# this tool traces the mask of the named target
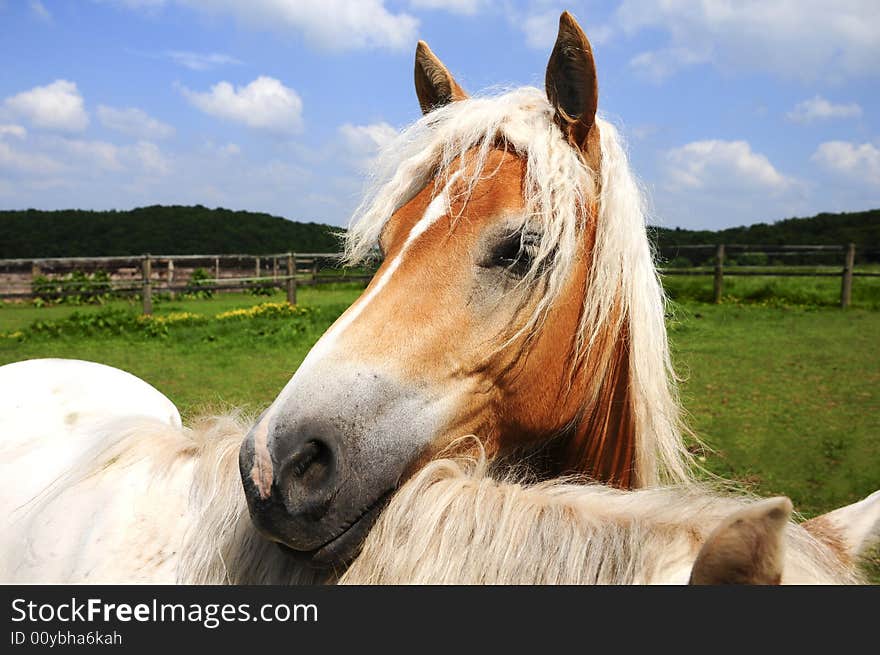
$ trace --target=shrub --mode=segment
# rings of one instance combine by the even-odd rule
[[[738,254],[737,260],[740,265],[745,266],[764,266],[768,265],[769,258],[766,252],[745,252]]]
[[[213,297],[214,291],[212,287],[214,277],[205,269],[200,267],[195,269],[191,276],[189,285],[191,289],[182,295],[186,298],[200,298],[205,299]]]
[[[95,304],[102,304],[115,296],[109,273],[103,270],[97,270],[90,274],[82,271],[75,270],[63,276],[49,277],[41,275],[34,278],[32,285],[33,301],[38,307],[47,304],[67,304],[72,305]]]
[[[255,330],[257,335],[263,335],[270,331],[291,333],[301,331],[316,318],[314,309],[289,305],[285,302],[268,302],[252,307],[227,311],[212,317],[185,311],[158,315],[140,315],[130,310],[118,308],[104,308],[96,312],[74,312],[65,318],[51,321],[37,320],[27,328],[10,333],[0,333],[0,337],[20,340],[36,336],[60,337],[65,336],[137,335],[152,337],[166,337],[172,328],[203,326],[214,332],[223,330],[222,325],[238,322],[247,323],[245,330]],[[277,327],[268,327],[271,323]]]
[[[275,288],[272,284],[268,284],[268,279],[261,279],[250,284],[248,290],[251,295],[258,296],[270,296],[274,294]]]
[[[679,255],[672,259],[666,266],[668,268],[691,268],[693,265],[690,259],[686,257]]]

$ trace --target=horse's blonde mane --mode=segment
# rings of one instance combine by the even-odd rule
[[[704,539],[720,522],[752,499],[719,495],[693,485],[628,491],[563,478],[527,486],[510,476],[494,478],[489,461],[483,456],[473,459],[440,459],[430,462],[397,491],[368,536],[360,555],[340,580],[346,583],[464,583],[629,584],[667,582],[670,571],[686,573]],[[27,508],[25,520],[41,521],[41,511],[72,486],[109,474],[110,485],[119,483],[119,473],[131,467],[146,467],[151,473],[140,493],[163,505],[155,518],[163,525],[137,525],[164,542],[155,545],[174,553],[174,582],[188,584],[306,584],[335,582],[340,572],[313,570],[261,536],[252,525],[240,486],[236,453],[250,421],[237,414],[201,418],[192,428],[178,428],[149,418],[116,419],[100,434],[103,447],[87,452],[49,492]],[[784,582],[821,583],[854,583],[862,581],[854,568],[844,563],[832,548],[795,523],[788,525]]]
[[[493,96],[469,98],[432,111],[405,130],[379,154],[372,182],[346,233],[345,254],[350,265],[374,255],[382,229],[393,214],[435,178],[439,189],[458,168],[463,170],[460,193],[447,195],[447,210],[469,195],[479,181],[495,173],[487,168],[488,155],[500,144],[517,152],[526,162],[522,227],[539,224],[544,234],[530,270],[523,278],[523,289],[540,282],[544,291],[521,332],[534,333],[565,289],[568,274],[580,257],[591,256],[590,278],[584,301],[573,366],[577,367],[605,334],[629,340],[629,387],[635,426],[635,453],[636,485],[649,486],[664,482],[685,483],[690,479],[691,459],[683,443],[681,411],[676,392],[664,320],[665,299],[647,237],[643,196],[632,174],[617,130],[607,121],[598,119],[601,142],[601,166],[598,175],[588,167],[580,153],[570,146],[553,120],[554,111],[542,90],[526,87]],[[599,204],[593,253],[583,253],[590,203]]]
[[[753,500],[749,498],[724,496],[695,486],[625,491],[598,485],[573,484],[560,480],[532,485],[490,478],[485,458],[473,460],[434,460],[397,492],[366,540],[361,554],[339,581],[345,584],[636,584],[684,582],[705,538],[726,518]],[[818,584],[860,583],[858,571],[841,561],[831,549],[798,524],[788,524],[786,537],[783,583]]]
[[[260,536],[252,525],[241,485],[238,467],[238,452],[242,441],[253,422],[253,418],[235,411],[197,418],[191,427],[180,428],[152,418],[138,417],[117,418],[94,426],[90,436],[92,446],[84,450],[64,475],[19,510],[17,520],[37,522],[54,501],[77,485],[91,481],[98,483],[102,475],[142,466],[150,472],[147,485],[140,490],[145,497],[155,494],[155,503],[168,502],[167,489],[184,489],[187,497],[175,498],[176,508],[168,507],[169,525],[161,527],[169,549],[176,557],[176,582],[184,584],[311,584],[332,581],[336,576],[331,572],[313,570],[281,552],[277,545]],[[184,519],[174,518],[177,509],[183,512]]]
[[[282,553],[277,545],[259,535],[251,522],[239,475],[238,456],[242,441],[254,419],[234,413],[202,418],[188,434],[198,448],[190,493],[192,521],[186,533],[178,566],[177,582],[189,584],[310,584],[326,582],[334,578],[330,573],[309,568]]]

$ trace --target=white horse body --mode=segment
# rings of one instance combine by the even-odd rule
[[[118,422],[154,421],[178,430],[182,427],[179,412],[171,401],[146,382],[124,371],[100,364],[76,360],[42,359],[19,362],[0,367],[0,398],[4,399],[0,420],[0,460],[5,465],[0,481],[0,512],[3,518],[0,541],[0,578],[7,582],[112,581],[174,582],[168,572],[166,546],[175,542],[175,534],[184,523],[179,518],[189,487],[192,463],[178,462],[157,481],[154,469],[145,461],[113,466],[83,480],[71,480],[81,462],[119,437]]]
[[[193,461],[176,462],[171,471],[157,471],[152,461],[145,459],[114,466],[68,486],[65,475],[57,491],[51,488],[8,517],[0,544],[0,579],[8,583],[137,583],[170,584],[177,582],[177,561],[187,527],[193,519],[187,515]]]
[[[14,493],[19,503],[6,515],[0,538],[0,581],[7,583],[194,583],[273,584],[333,582],[335,573],[309,570],[257,533],[250,521],[238,478],[237,450],[248,424],[231,417],[216,418],[192,429],[182,428],[170,402],[153,388],[120,371],[83,362],[52,360],[0,367],[0,378],[13,397],[13,372],[24,371],[18,393],[27,393],[32,371],[53,381],[51,392],[40,412],[18,413],[34,409],[34,403],[13,404],[3,415],[0,431],[7,470],[3,490],[13,493],[11,480],[28,481],[28,472],[39,473],[37,456],[47,456],[53,472],[50,480],[45,473]],[[491,480],[482,466],[475,470],[438,460],[405,485],[394,498],[343,581],[359,583],[445,582],[686,583],[701,546],[723,518],[750,504],[733,499],[699,495],[694,489],[624,492],[593,485],[540,485],[532,488]],[[829,565],[836,553],[801,527],[788,523],[784,582],[851,582],[859,578],[844,565]],[[880,492],[819,518],[853,557],[877,537],[880,526]],[[100,400],[127,387],[126,402],[102,409]],[[72,412],[91,419],[74,424],[62,419]],[[630,562],[625,566],[595,567],[603,562]],[[71,404],[78,394],[82,405]]]
[[[417,473],[397,493],[367,537],[362,552],[339,581],[344,584],[685,584],[696,579],[698,584],[848,584],[862,581],[855,562],[880,536],[880,493],[805,523],[791,522],[792,503],[786,497],[757,501],[752,498],[714,493],[696,485],[625,491],[597,484],[574,484],[561,479],[530,485],[494,478],[483,460],[434,460]],[[762,569],[762,559],[772,573]]]
[[[0,397],[3,403],[3,411],[0,415],[0,456],[9,466],[0,480],[0,512],[7,516],[16,508],[46,489],[53,481],[69,469],[71,463],[84,451],[92,447],[97,425],[114,418],[137,416],[154,418],[180,428],[181,420],[178,410],[170,400],[144,381],[119,369],[92,362],[58,359],[39,359],[20,362],[0,367]]]

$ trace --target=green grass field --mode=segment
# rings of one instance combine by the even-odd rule
[[[811,516],[857,500],[880,487],[880,311],[872,311],[872,300],[861,299],[855,308],[843,312],[830,302],[788,304],[786,298],[803,297],[809,286],[751,303],[725,302],[719,306],[698,302],[677,290],[669,330],[689,423],[708,447],[703,464],[708,471],[739,482],[755,494],[788,494],[804,516]],[[0,364],[36,357],[72,357],[102,362],[128,370],[162,390],[190,417],[208,408],[243,406],[255,412],[271,402],[327,326],[357,297],[364,285],[340,284],[325,289],[300,288],[299,304],[312,312],[293,323],[271,318],[172,326],[164,338],[140,334],[66,335],[0,339]],[[191,311],[208,317],[230,309],[258,305],[268,298],[226,293],[214,299],[158,303],[157,316]],[[76,311],[91,313],[99,309],[63,307],[41,308],[7,305],[0,309],[0,334],[24,329],[35,320],[56,321]],[[840,289],[822,288],[809,292],[833,297]],[[112,306],[138,312],[138,305],[119,301]],[[740,280],[760,289],[761,279],[749,278]],[[854,288],[874,289],[862,278]]]
[[[282,322],[270,319],[236,322],[221,326],[198,326],[173,329],[167,338],[158,338],[140,335],[82,337],[78,335],[24,340],[0,339],[0,364],[35,357],[66,357],[97,361],[124,369],[150,382],[173,400],[186,417],[210,408],[234,406],[256,411],[271,402],[330,323],[359,295],[364,285],[342,284],[298,289],[298,304],[314,309],[314,316],[296,331],[282,330]],[[57,321],[75,313],[97,313],[106,308],[140,310],[140,304],[117,301],[100,308],[59,306],[39,309],[23,305],[8,305],[0,311],[0,333],[20,330],[36,320]],[[254,306],[270,300],[277,302],[285,299],[281,293],[270,298],[243,294],[221,294],[213,299],[156,303],[155,315],[165,316],[178,312],[191,312],[212,316],[231,309]]]
[[[803,270],[827,272],[835,272],[835,277],[799,277],[743,276],[725,275],[723,293],[726,301],[751,304],[780,305],[801,305],[825,307],[838,307],[840,300],[841,280],[839,276],[840,267],[803,267]],[[664,285],[670,297],[679,302],[711,302],[713,298],[712,276],[677,276],[669,275],[664,277]],[[852,306],[858,308],[880,310],[880,277],[854,277],[852,292]],[[859,266],[856,272],[879,273],[880,266]],[[760,270],[793,271],[799,267],[766,267],[759,269],[753,268],[756,272]]]

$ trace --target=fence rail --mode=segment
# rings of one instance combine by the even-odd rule
[[[35,298],[34,282],[45,272],[112,269],[124,279],[111,279],[96,283],[94,292],[88,289],[88,282],[83,280],[49,280],[54,289],[49,295],[54,298],[96,295],[107,293],[122,295],[142,295],[144,314],[151,314],[153,293],[190,293],[207,290],[247,290],[257,288],[284,288],[289,302],[295,303],[297,286],[316,285],[342,281],[368,281],[372,276],[372,271],[365,270],[352,274],[340,268],[340,253],[288,253],[256,254],[213,254],[43,258],[25,259],[0,259],[0,275],[17,273],[28,282],[28,290],[0,289],[0,298]],[[725,278],[731,276],[803,277],[841,277],[840,307],[847,308],[851,303],[853,277],[880,277],[880,272],[854,271],[856,245],[851,243],[846,245],[791,245],[713,244],[662,245],[660,251],[702,250],[715,249],[711,266],[683,267],[659,267],[660,274],[674,276],[713,276],[713,301],[721,302]],[[730,251],[740,253],[789,254],[842,253],[841,270],[813,270],[782,265],[766,271],[764,266],[724,266]],[[213,277],[194,282],[183,279],[180,271],[197,267],[213,269]],[[234,268],[238,275],[224,277],[221,272]],[[333,269],[333,274],[320,274]]]
[[[295,305],[297,287],[341,282],[366,281],[373,277],[370,271],[352,272],[339,269],[340,255],[336,253],[291,253],[247,254],[159,255],[17,259],[0,259],[0,276],[18,273],[20,285],[27,281],[28,289],[12,290],[7,282],[0,291],[0,299],[27,299],[41,296],[56,299],[73,296],[87,297],[107,294],[142,297],[144,314],[152,314],[154,293],[178,294],[205,291],[224,291],[281,288],[286,290],[287,300]],[[52,289],[36,292],[36,283],[44,273],[113,269],[118,278],[99,281],[52,279],[43,282]],[[196,281],[181,279],[182,270],[192,271],[197,268],[213,269],[213,277],[201,278]],[[231,269],[239,274],[223,276],[223,271]]]
[[[880,273],[866,271],[862,272],[854,271],[856,247],[854,243],[850,243],[845,246],[825,245],[793,245],[789,246],[777,245],[762,246],[745,244],[689,245],[669,245],[662,248],[670,250],[715,248],[714,267],[692,268],[659,268],[660,274],[665,275],[713,276],[713,299],[716,304],[720,302],[723,295],[724,281],[725,276],[813,277],[841,277],[840,307],[845,308],[850,307],[853,277],[880,277]],[[757,270],[762,266],[750,267],[724,268],[727,250],[738,250],[742,252],[755,252],[767,254],[779,252],[844,252],[842,269],[838,271],[778,270]]]

